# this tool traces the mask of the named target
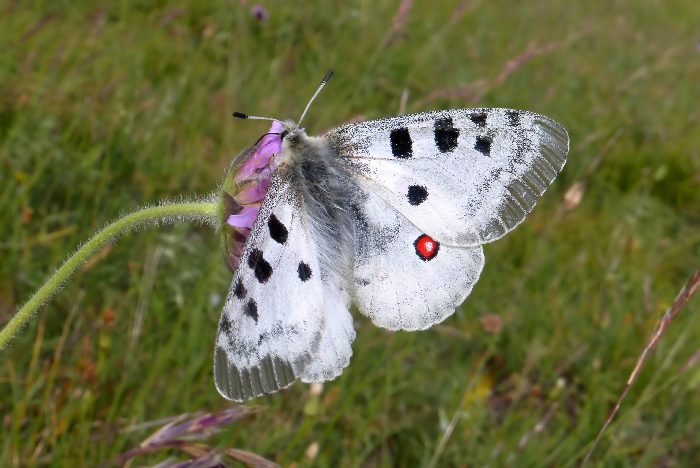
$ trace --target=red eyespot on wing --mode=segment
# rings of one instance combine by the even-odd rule
[[[438,254],[439,248],[439,243],[426,234],[423,234],[417,238],[414,242],[415,251],[419,258],[425,261],[432,260]]]

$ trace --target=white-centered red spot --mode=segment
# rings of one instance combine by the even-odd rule
[[[414,245],[416,253],[422,260],[427,261],[432,260],[438,254],[439,248],[439,243],[424,233],[415,240]]]

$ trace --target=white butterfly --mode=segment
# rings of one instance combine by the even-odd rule
[[[498,239],[521,223],[565,164],[569,140],[564,128],[549,118],[526,111],[480,108],[434,111],[345,125],[318,137],[311,137],[293,121],[274,122],[270,133],[235,160],[223,189],[224,245],[234,276],[219,325],[214,361],[216,387],[225,398],[241,402],[289,386],[298,378],[307,383],[336,378],[349,363],[355,333],[349,309],[351,302],[377,325],[392,330],[422,330],[446,319],[470,293],[484,265],[483,244]]]

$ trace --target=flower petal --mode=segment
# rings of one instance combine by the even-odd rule
[[[259,207],[255,206],[245,206],[240,213],[236,214],[231,214],[227,219],[227,224],[235,228],[251,228],[257,216],[259,211]]]
[[[233,197],[236,202],[241,205],[247,205],[260,202],[265,196],[269,188],[270,182],[270,178],[264,178],[258,182],[250,183]]]
[[[280,122],[274,121],[267,134],[262,137],[254,153],[241,167],[236,175],[236,181],[243,181],[258,173],[260,169],[264,168],[270,165],[271,159],[274,155],[280,152],[282,143],[281,132],[283,131],[284,125]]]

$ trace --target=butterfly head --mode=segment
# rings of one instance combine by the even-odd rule
[[[280,147],[280,151],[276,158],[275,162],[278,167],[284,165],[292,164],[298,160],[298,156],[307,148],[313,144],[314,139],[308,136],[304,128],[300,127],[299,124],[291,120],[287,120],[282,123],[283,128],[280,134],[281,143]]]
[[[293,145],[298,143],[302,136],[306,136],[305,129],[300,127],[298,123],[290,119],[282,121],[283,129],[280,136],[283,142],[286,140],[289,145]]]

